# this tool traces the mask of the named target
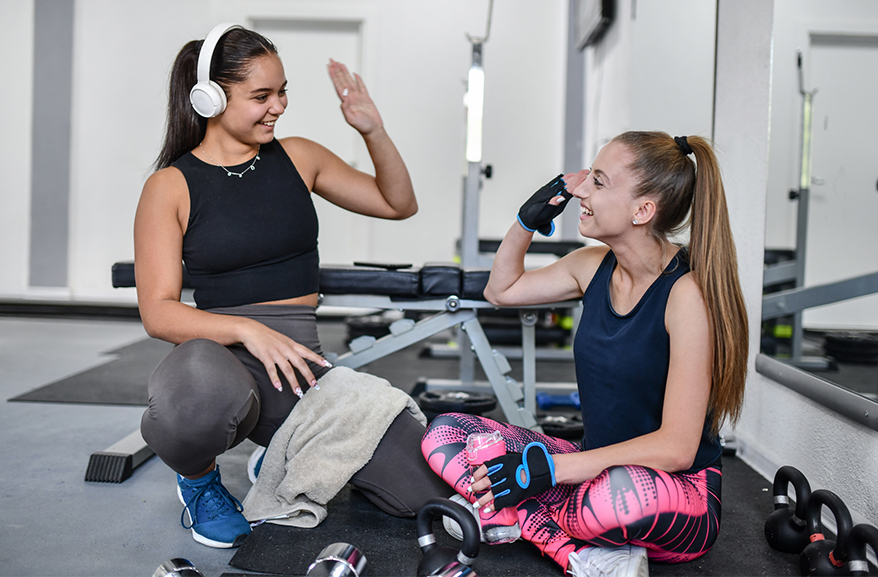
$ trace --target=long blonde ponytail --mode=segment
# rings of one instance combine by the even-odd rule
[[[689,137],[688,142],[696,160],[696,181],[690,233],[690,266],[706,300],[713,336],[713,382],[710,405],[714,413],[713,430],[717,433],[724,419],[734,425],[742,411],[749,345],[748,319],[738,275],[736,248],[729,221],[726,199],[717,160],[708,142],[701,137]]]
[[[689,256],[692,273],[700,287],[706,302],[713,339],[713,375],[709,406],[713,433],[718,433],[724,421],[735,424],[742,410],[749,348],[748,319],[739,280],[735,245],[729,221],[724,189],[717,160],[708,141],[696,136],[675,139],[662,132],[627,132],[613,139],[626,145],[634,158],[631,167],[639,180],[634,195],[654,197],[658,208],[656,216],[650,224],[652,234],[663,239],[685,227],[688,219],[690,226]],[[688,156],[694,154],[695,162]]]

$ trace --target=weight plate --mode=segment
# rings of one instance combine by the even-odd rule
[[[824,353],[840,362],[859,364],[873,364],[878,363],[878,333],[862,331],[839,331],[825,334]]]
[[[581,440],[583,433],[583,423],[579,414],[572,414],[568,415],[560,414],[540,415],[536,421],[542,428],[545,433],[551,436],[565,439],[576,440]]]
[[[481,414],[496,408],[497,401],[494,395],[485,394],[466,391],[424,391],[418,397],[418,403],[422,410],[439,413],[452,412],[460,412],[470,414]]]

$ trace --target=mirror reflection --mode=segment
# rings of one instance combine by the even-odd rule
[[[878,9],[846,2],[829,4],[807,3],[808,14],[801,14],[801,3],[780,0],[776,3],[771,136],[767,212],[763,318],[761,351],[872,400],[878,400],[878,229],[878,109],[874,106],[878,77],[863,71],[878,70]]]

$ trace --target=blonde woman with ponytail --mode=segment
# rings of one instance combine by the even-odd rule
[[[735,423],[741,409],[747,365],[747,318],[738,278],[736,256],[718,164],[709,142],[697,136],[673,138],[661,132],[627,132],[613,139],[598,154],[591,168],[556,178],[527,200],[496,254],[485,296],[496,305],[519,306],[582,298],[583,312],[573,348],[585,430],[580,444],[471,415],[447,414],[433,420],[421,446],[433,469],[459,492],[459,501],[490,512],[517,506],[522,535],[572,575],[648,575],[648,561],[685,562],[705,554],[715,541],[719,531],[722,469],[719,430],[724,422]],[[579,233],[602,243],[577,250],[545,268],[525,270],[524,257],[535,231],[552,234],[552,220],[574,196],[580,205]],[[471,432],[499,430],[506,441],[507,455],[491,461],[469,476],[453,453]],[[675,246],[669,238],[690,226],[689,247]]]

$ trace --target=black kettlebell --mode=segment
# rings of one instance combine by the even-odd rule
[[[809,499],[807,509],[807,521],[809,536],[811,543],[806,546],[799,557],[800,575],[805,576],[831,576],[848,575],[846,564],[848,553],[848,541],[852,526],[851,516],[846,506],[838,496],[830,491],[824,489],[820,489],[813,492]],[[821,521],[821,512],[824,505],[833,513],[837,527],[837,534],[836,541],[829,540],[824,537]]]
[[[418,577],[434,576],[451,577],[477,577],[471,567],[478,553],[481,539],[480,529],[472,513],[462,506],[448,499],[432,499],[425,504],[418,513],[417,520],[418,542],[424,557],[419,564],[417,573]],[[463,535],[463,542],[460,550],[437,545],[432,529],[434,518],[442,515],[450,517],[460,525]]]
[[[773,486],[774,504],[775,510],[770,514],[765,523],[764,530],[767,542],[774,549],[785,553],[800,554],[805,547],[810,542],[806,524],[807,505],[811,492],[810,484],[803,474],[793,466],[782,466],[776,473]],[[795,491],[796,506],[794,510],[790,508],[788,494],[788,486],[791,482]]]
[[[878,528],[867,524],[858,524],[851,530],[849,538],[849,550],[847,567],[851,575],[856,576],[869,576],[869,566],[866,554],[866,545],[871,546],[874,553],[878,554]]]

